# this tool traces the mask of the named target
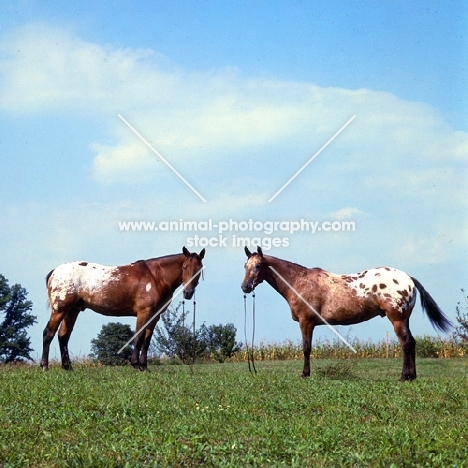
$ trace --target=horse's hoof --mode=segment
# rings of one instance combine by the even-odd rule
[[[410,382],[415,380],[416,378],[416,376],[412,376],[406,375],[407,376],[403,376],[398,380],[401,382]]]

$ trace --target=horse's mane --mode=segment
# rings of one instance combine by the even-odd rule
[[[134,262],[134,263],[143,262],[153,262],[157,261],[158,262],[165,263],[173,260],[177,257],[179,257],[184,254],[181,253],[179,254],[171,254],[159,257],[152,258],[144,260],[139,260],[138,262]],[[198,255],[193,253],[192,253],[191,256]]]
[[[264,255],[264,256],[268,262],[270,260],[268,259],[273,259],[273,261],[277,261],[281,263],[289,265],[291,267],[293,267],[301,269],[309,269],[309,268],[303,265],[276,257],[267,255]],[[253,255],[258,255],[257,253],[253,253]],[[313,268],[316,269],[320,270],[320,268]]]

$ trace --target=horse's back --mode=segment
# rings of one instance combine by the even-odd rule
[[[102,291],[111,281],[115,280],[118,275],[119,267],[108,266],[82,261],[78,261],[62,264],[55,268],[49,278],[47,283],[50,301],[52,305],[63,302],[77,300],[81,294],[93,295]]]
[[[342,279],[350,289],[354,291],[357,296],[367,299],[370,297],[375,297],[379,303],[384,303],[401,311],[413,308],[416,297],[416,289],[413,281],[407,273],[392,267],[385,266],[367,270],[357,273],[345,275],[340,275]]]

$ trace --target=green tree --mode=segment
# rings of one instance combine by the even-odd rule
[[[232,357],[236,352],[241,351],[242,343],[237,343],[235,339],[237,330],[232,322],[225,325],[220,324],[207,327],[205,332],[207,347],[211,355],[218,361],[222,363],[228,358]]]
[[[188,312],[179,311],[182,305],[181,301],[176,308],[170,307],[161,316],[161,320],[155,329],[154,339],[156,343],[156,348],[158,352],[172,358],[176,357],[184,363],[190,363],[194,356],[197,358],[204,357],[207,353],[207,348],[202,327],[194,332],[193,334],[193,327],[189,326],[186,322],[188,318]]]
[[[132,354],[133,350],[133,346],[130,344],[124,348],[120,354],[116,353],[135,335],[128,324],[123,324],[119,322],[103,324],[101,331],[96,338],[91,341],[91,352],[90,357],[94,358],[104,365],[125,365]]]
[[[27,300],[27,292],[21,285],[16,284],[10,287],[5,277],[0,274],[0,313],[4,315],[0,328],[0,362],[8,363],[20,361],[24,359],[32,360],[30,354],[33,350],[26,329],[37,322],[37,317],[30,314],[33,305],[31,301]]]
[[[235,339],[237,330],[232,323],[225,325],[213,325],[207,326],[203,324],[193,332],[193,325],[187,324],[188,318],[188,312],[180,311],[182,302],[175,308],[169,308],[161,317],[161,321],[156,328],[154,337],[156,344],[156,349],[161,353],[163,353],[172,358],[176,357],[185,363],[190,362],[194,356],[197,358],[207,358],[211,356],[220,362],[223,362],[241,349],[242,344],[237,343]]]

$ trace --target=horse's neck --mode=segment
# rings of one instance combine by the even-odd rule
[[[163,281],[165,283],[174,291],[182,282],[182,266],[184,259],[184,255],[180,254],[176,254],[145,261],[155,280]]]
[[[306,273],[308,269],[304,266],[274,257],[265,256],[269,266],[270,271],[266,278],[267,282],[284,297],[287,299],[290,295],[292,291],[291,288],[294,288],[294,283],[298,276]]]

